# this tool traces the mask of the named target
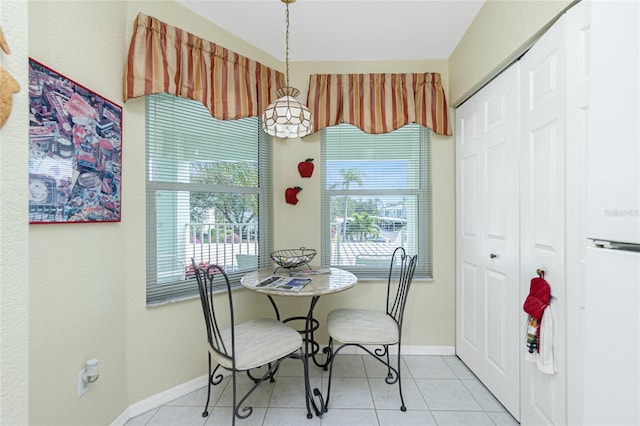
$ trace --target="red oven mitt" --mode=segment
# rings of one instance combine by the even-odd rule
[[[523,307],[524,311],[537,320],[541,320],[544,311],[550,301],[550,287],[546,280],[542,277],[536,277],[531,280],[530,287],[530,292],[525,301]]]

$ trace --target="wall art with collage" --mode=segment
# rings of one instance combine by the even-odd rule
[[[35,60],[29,58],[29,73],[29,223],[46,223],[119,222],[121,218],[122,126],[122,107],[92,91]]]

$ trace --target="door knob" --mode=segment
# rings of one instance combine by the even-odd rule
[[[491,253],[490,256],[491,259],[493,259],[497,257],[498,257],[498,255],[493,253]]]

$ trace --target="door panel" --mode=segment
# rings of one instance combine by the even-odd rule
[[[565,354],[566,322],[565,247],[565,141],[566,88],[565,53],[565,15],[544,34],[521,60],[522,73],[520,150],[521,192],[521,291],[524,299],[528,293],[531,278],[535,277],[537,269],[543,269],[551,288],[554,331],[554,352],[558,369],[556,374],[548,375],[539,371],[535,363],[525,362],[526,346],[523,340],[520,346],[522,363],[521,370],[522,391],[521,420],[522,424],[566,424],[566,375]],[[526,329],[526,313],[521,311],[521,331]]]
[[[519,344],[518,322],[520,305],[518,284],[519,262],[518,209],[518,172],[517,115],[518,65],[509,68],[461,106],[456,112],[457,128],[461,130],[457,135],[457,224],[457,316],[456,351],[459,356],[515,418],[519,418],[519,378],[518,351],[514,350]]]
[[[479,302],[477,291],[478,287],[477,280],[477,265],[472,265],[466,262],[462,268],[463,273],[461,277],[462,284],[460,288],[459,296],[462,300],[462,305],[469,307],[465,312],[461,312],[459,316],[459,324],[463,324],[461,330],[457,333],[464,347],[470,352],[475,353],[478,351],[478,323],[476,319],[478,316],[477,309]]]
[[[549,416],[549,413],[553,413],[553,401],[554,389],[548,376],[538,375],[534,375],[528,385],[529,391],[528,405],[529,409],[523,407],[523,415],[528,417],[537,419],[534,423],[528,423],[532,420],[523,420],[523,424],[540,424],[551,425],[555,424],[552,417]]]
[[[504,377],[508,372],[508,353],[509,349],[504,344],[509,341],[506,331],[505,325],[511,320],[504,315],[509,309],[504,305],[506,301],[502,298],[508,291],[508,287],[507,276],[497,271],[488,270],[486,279],[487,283],[487,345],[486,343],[487,353],[486,358],[491,364],[496,373]]]
[[[534,228],[531,236],[536,249],[558,253],[558,239],[563,238],[563,221],[558,220],[560,211],[556,210],[564,200],[560,198],[563,194],[562,187],[558,185],[561,174],[558,168],[564,166],[555,160],[561,155],[558,148],[560,132],[557,120],[552,120],[535,129],[529,131],[529,143],[528,150],[530,154],[528,168],[530,177],[528,178],[529,196],[528,206],[536,213],[531,217]],[[522,161],[527,161],[525,156]]]
[[[462,172],[461,170],[463,184],[462,193],[462,197],[466,205],[468,205],[470,210],[479,211],[478,185],[477,172],[478,155],[472,155],[462,161]],[[469,214],[464,215],[462,232],[465,239],[472,240],[478,238],[479,234],[478,225],[478,215]]]
[[[503,196],[504,190],[504,171],[509,169],[507,162],[514,160],[507,158],[508,150],[507,141],[501,141],[500,143],[488,148],[486,152],[486,189],[487,193],[486,202],[486,230],[488,239],[503,242],[508,238],[507,229],[508,224],[507,215],[513,213],[508,209],[510,201]]]

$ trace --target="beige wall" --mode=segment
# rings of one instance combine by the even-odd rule
[[[28,198],[28,176],[25,171],[28,157],[28,146],[26,142],[28,119],[28,103],[25,89],[28,85],[28,77],[26,68],[28,35],[27,30],[27,4],[21,1],[3,0],[0,4],[0,25],[12,52],[10,56],[0,51],[0,65],[17,80],[22,92],[12,96],[13,109],[6,123],[0,131],[0,425],[21,425],[27,423],[29,406],[28,390],[29,368],[29,344],[28,340],[29,304],[28,225],[26,221]]]
[[[122,223],[35,225],[29,226],[29,342],[29,380],[30,424],[106,424],[113,420],[128,404],[126,344],[127,304],[126,297],[128,270],[123,266],[129,254],[125,248],[125,243],[140,225],[125,219]],[[105,1],[87,2],[30,1],[29,6],[29,56],[119,104],[122,98],[123,47],[125,43],[125,3]],[[77,395],[77,373],[91,357],[100,361],[100,379],[80,400]],[[123,184],[125,193],[123,216],[127,217],[138,204],[128,197],[132,188],[130,176]],[[130,147],[136,144],[124,137],[125,168],[136,163],[133,157],[128,158]],[[27,145],[26,134],[23,143]]]
[[[28,241],[11,236],[18,249],[28,247],[28,314],[5,323],[5,274],[3,268],[3,332],[9,326],[28,334],[29,424],[109,424],[130,405],[205,374],[204,332],[197,300],[148,309],[145,305],[145,237],[144,100],[138,99],[122,102],[122,74],[133,22],[138,12],[146,13],[281,70],[282,64],[215,26],[201,20],[172,1],[28,1],[28,55],[124,106],[122,223],[112,224],[26,225],[26,188],[22,195],[10,194],[7,202],[22,206],[19,229],[28,230]],[[453,137],[433,137],[434,196],[434,281],[416,282],[407,311],[405,344],[415,346],[452,346],[455,341],[454,248],[455,198]],[[320,247],[319,173],[301,183],[294,165],[310,155],[320,163],[320,140],[317,134],[302,141],[275,141],[274,199],[276,247]],[[291,83],[302,90],[301,99],[305,99],[309,73],[382,72],[441,72],[446,87],[460,95],[472,87],[511,52],[509,47],[496,49],[495,55],[474,55],[473,43],[465,37],[464,44],[451,60],[390,63],[294,63],[291,68]],[[380,283],[364,282],[347,292],[320,299],[318,314],[319,318],[336,306],[372,306],[373,299],[383,297]],[[77,398],[76,375],[86,359],[94,357],[100,359],[101,377],[82,398]],[[26,170],[26,149],[7,150],[4,128],[2,132],[0,188],[4,207],[7,153]],[[508,16],[525,21],[530,17],[497,12],[491,5],[472,28],[485,43],[492,41],[478,25],[490,25]],[[253,315],[271,313],[266,299],[240,290],[237,303]],[[502,38],[529,39],[529,26],[522,23],[500,27]],[[282,191],[294,183],[305,187],[296,207],[283,203]],[[307,305],[292,302],[282,306],[286,314],[303,311]],[[27,129],[24,125],[13,138],[27,146]],[[0,255],[4,265],[10,242],[3,235]],[[10,176],[20,187],[26,187],[25,173],[19,178]],[[462,61],[461,56],[473,54],[473,62]],[[25,90],[19,95],[24,108],[27,100]],[[24,301],[27,296],[18,290],[12,291]],[[7,374],[4,368],[5,350],[3,345],[3,383]],[[24,372],[18,372],[8,377],[28,377]],[[467,69],[466,63],[473,63],[478,71]],[[21,344],[26,356],[27,346],[23,336]],[[19,312],[18,307],[10,306],[11,312]]]
[[[576,0],[487,0],[449,59],[450,87],[449,97],[451,106],[457,106],[469,96],[526,51],[533,43],[551,24],[559,14]]]

